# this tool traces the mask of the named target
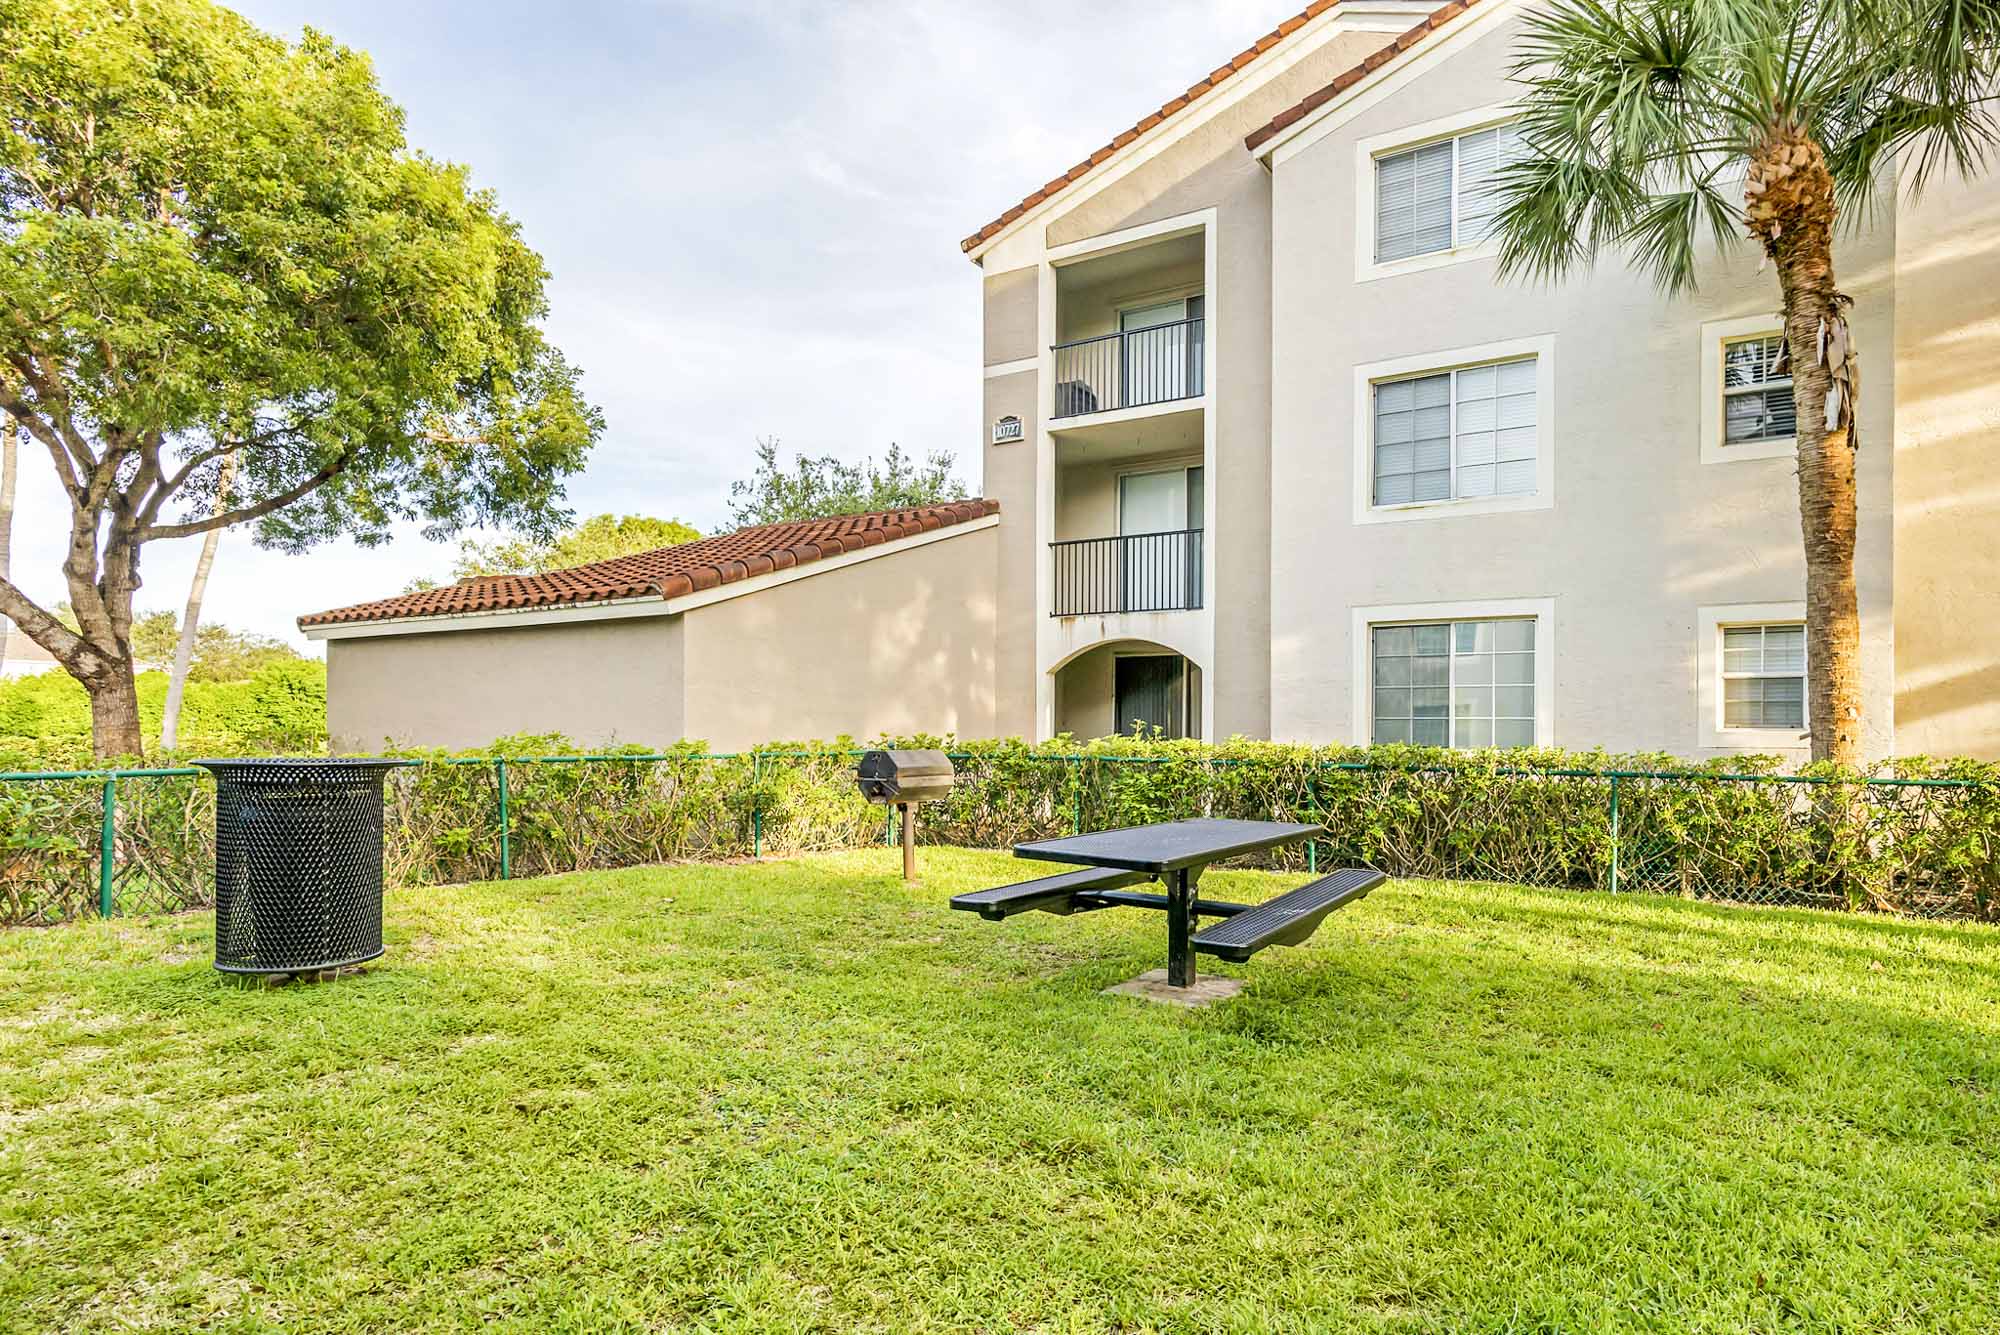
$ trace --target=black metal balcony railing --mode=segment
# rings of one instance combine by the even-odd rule
[[[1197,318],[1054,345],[1054,400],[1051,417],[1062,418],[1197,397],[1203,393],[1204,320]]]
[[[1192,529],[1050,543],[1054,567],[1051,616],[1069,616],[1199,609],[1203,604],[1203,530]]]

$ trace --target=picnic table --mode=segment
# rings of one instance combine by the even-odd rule
[[[951,906],[995,921],[1029,910],[1063,915],[1123,907],[1165,912],[1168,926],[1168,985],[1189,988],[1197,979],[1194,958],[1197,951],[1240,963],[1267,946],[1296,944],[1308,938],[1328,914],[1363,897],[1387,877],[1368,867],[1339,870],[1256,906],[1199,898],[1196,887],[1204,871],[1215,862],[1308,840],[1326,833],[1322,825],[1232,819],[1192,819],[1016,844],[1016,857],[1073,865],[1082,869],[953,897]],[[1164,895],[1131,889],[1157,880],[1163,883]],[[1222,920],[1205,930],[1198,930],[1203,915]]]

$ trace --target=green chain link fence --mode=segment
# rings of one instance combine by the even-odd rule
[[[1365,863],[1401,876],[1669,894],[1713,900],[1871,910],[1928,918],[2000,918],[2000,781],[1989,777],[1836,778],[1690,769],[1542,768],[1490,756],[1447,765],[1325,760],[1302,748],[1270,747],[1250,756],[1170,744],[1158,755],[1058,753],[1017,744],[981,744],[952,752],[960,780],[949,799],[924,806],[918,828],[923,843],[1002,848],[1027,839],[1200,815],[1307,820],[1328,826],[1325,839],[1246,862],[1299,870]],[[830,748],[719,754],[690,750],[601,755],[434,755],[386,782],[385,876],[399,886],[517,877],[675,861],[762,857],[894,841],[894,816],[861,800],[852,779],[856,749]],[[198,769],[0,773],[0,925],[47,925],[85,916],[204,908],[213,893],[213,786]]]

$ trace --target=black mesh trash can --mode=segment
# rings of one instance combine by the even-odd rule
[[[216,969],[229,973],[263,975],[309,972],[360,963],[382,954],[382,782],[387,771],[415,762],[382,760],[247,759],[195,761],[216,777]]]

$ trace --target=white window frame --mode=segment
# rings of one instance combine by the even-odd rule
[[[1362,525],[1550,509],[1555,505],[1555,334],[1550,334],[1357,365],[1354,370],[1352,522]],[[1528,494],[1425,501],[1375,506],[1373,481],[1375,413],[1374,387],[1381,382],[1519,359],[1530,355],[1536,359],[1537,436],[1535,490]],[[1452,444],[1454,472],[1457,446],[1455,435]]]
[[[1727,343],[1753,337],[1783,336],[1783,320],[1775,313],[1706,322],[1700,326],[1700,458],[1704,465],[1796,457],[1795,437],[1727,445],[1724,412],[1724,350]]]
[[[1377,160],[1519,119],[1521,109],[1510,103],[1488,105],[1358,140],[1355,147],[1355,274],[1357,283],[1497,256],[1500,248],[1497,238],[1388,261],[1376,261]],[[1454,163],[1453,198],[1454,228],[1456,232],[1457,171]]]
[[[1731,627],[1792,623],[1804,625],[1805,603],[1795,602],[1703,606],[1697,612],[1697,675],[1698,743],[1703,749],[1772,753],[1804,753],[1810,750],[1810,730],[1727,727],[1724,722],[1723,631]]]
[[[1373,674],[1372,629],[1378,625],[1500,619],[1533,619],[1535,626],[1535,747],[1547,747],[1555,745],[1556,601],[1553,597],[1365,606],[1351,607],[1351,736],[1354,746],[1371,746],[1373,735]]]

